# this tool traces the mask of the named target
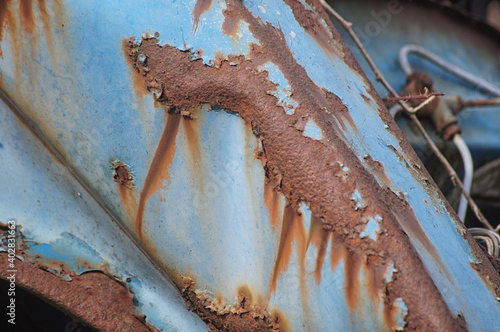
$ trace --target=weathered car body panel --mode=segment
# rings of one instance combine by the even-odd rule
[[[104,2],[71,1],[6,2],[0,14],[3,21],[1,83],[12,113],[2,110],[9,127],[2,142],[8,163],[2,172],[4,187],[1,193],[0,219],[16,218],[30,248],[25,252],[43,265],[54,258],[72,266],[70,275],[109,264],[120,276],[135,275],[129,282],[147,322],[161,329],[202,329],[199,319],[180,306],[179,297],[167,279],[174,282],[193,308],[208,308],[204,321],[223,329],[226,317],[233,317],[236,330],[246,324],[242,317],[261,319],[269,329],[314,330],[399,330],[407,328],[491,330],[500,311],[493,267],[477,249],[407,143],[319,4],[294,1],[200,1]],[[73,247],[79,253],[84,242],[91,268],[80,268],[76,255],[50,255]],[[38,172],[22,178],[34,162]],[[21,143],[27,146],[27,153],[18,155]],[[24,123],[15,126],[13,114]],[[23,127],[32,129],[40,143]],[[23,164],[21,173],[14,164]]]

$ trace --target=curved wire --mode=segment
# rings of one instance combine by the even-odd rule
[[[408,77],[413,71],[408,60],[408,54],[413,53],[417,54],[435,63],[445,70],[477,86],[487,91],[496,96],[500,96],[500,88],[499,88],[480,78],[448,62],[424,48],[420,46],[412,44],[401,47],[399,54],[399,62]]]
[[[481,228],[469,228],[468,230],[475,239],[484,240],[488,248],[488,253],[494,257],[498,257],[500,254],[500,236],[495,232],[487,229]],[[491,254],[489,247],[488,242],[492,247],[492,249]],[[490,239],[488,240],[484,239],[486,238]]]
[[[470,193],[472,183],[474,168],[473,164],[473,160],[469,149],[467,145],[463,139],[460,134],[454,134],[453,141],[458,149],[462,157],[464,166],[464,175],[463,184],[465,188],[467,193]],[[457,214],[464,223],[468,204],[466,197],[462,194],[460,198],[459,206]]]

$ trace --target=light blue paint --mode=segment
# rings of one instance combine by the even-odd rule
[[[29,248],[25,251],[28,255],[26,260],[30,262],[38,261],[39,262],[58,261],[67,263],[69,271],[64,271],[67,273],[73,272],[77,275],[79,275],[90,270],[82,265],[77,259],[81,259],[87,262],[96,269],[105,268],[104,261],[97,251],[82,240],[70,233],[63,232],[60,238],[49,244],[41,244],[30,241],[25,241]],[[42,257],[37,257],[38,255]]]
[[[141,252],[86,190],[75,180],[65,167],[54,161],[53,157],[30,131],[19,123],[10,110],[0,100],[0,141],[3,147],[0,151],[1,166],[0,179],[0,223],[12,219],[16,221],[16,228],[22,232],[28,245],[26,261],[37,260],[42,266],[46,260],[55,259],[67,264],[76,274],[106,268],[124,282],[129,278],[142,282],[131,289],[138,303],[155,303],[154,307],[147,305],[136,307],[137,312],[147,315],[146,321],[161,330],[196,331],[209,331],[199,317],[186,309],[177,289]],[[78,258],[84,258],[93,266],[87,270],[78,262]],[[68,281],[69,275],[60,275],[60,271],[52,270]],[[34,258],[36,254],[42,255],[40,259]]]
[[[384,278],[386,282],[386,283],[390,283],[392,280],[394,273],[398,272],[398,270],[394,268],[394,264],[392,262],[387,268],[385,275],[384,273]]]
[[[363,232],[360,233],[360,238],[364,238],[368,237],[375,241],[377,238],[377,234],[380,230],[380,227],[378,222],[374,219],[370,217]]]
[[[54,41],[58,60],[55,68],[43,38],[38,39],[36,61],[21,61],[22,81],[17,82],[7,34],[2,46],[4,58],[0,63],[5,89],[60,149],[72,165],[78,166],[81,173],[118,216],[123,227],[132,229],[132,222],[121,201],[109,167],[112,160],[117,159],[133,167],[137,192],[140,193],[166,120],[165,112],[155,109],[151,96],[142,99],[136,96],[121,49],[122,38],[158,32],[161,45],[169,44],[183,50],[202,50],[204,64],[212,64],[216,54],[249,54],[249,43],[258,43],[242,22],[235,37],[225,36],[222,32],[224,1],[214,1],[209,11],[201,15],[198,30],[194,33],[192,11],[195,1],[151,1],[144,4],[129,0],[120,2],[102,2],[74,1],[66,3],[64,33],[52,22],[57,31]],[[253,158],[253,148],[258,144],[251,134],[247,136],[240,118],[222,111],[210,111],[206,108],[200,111],[202,164],[206,177],[202,188],[195,178],[199,172],[191,168],[185,130],[181,126],[177,140],[177,151],[171,170],[172,179],[167,188],[152,196],[148,202],[144,227],[157,254],[157,265],[195,274],[201,288],[222,293],[227,304],[235,303],[236,286],[249,282],[252,294],[267,293],[279,241],[279,230],[272,229],[263,199],[263,172],[261,163]],[[447,269],[453,280],[447,279],[427,251],[403,225],[448,304],[455,312],[462,311],[470,326],[488,330],[495,326],[489,318],[498,316],[498,304],[477,274],[467,265],[471,256],[468,245],[457,232],[452,220],[435,194],[425,192],[420,185],[422,179],[415,180],[387,146],[392,145],[400,151],[399,143],[380,119],[374,103],[366,104],[359,93],[367,95],[365,83],[334,55],[326,54],[298,24],[288,6],[280,2],[247,1],[247,5],[255,15],[281,29],[292,52],[316,84],[338,95],[346,105],[359,131],[348,128],[343,134],[357,156],[369,155],[383,163],[391,183],[385,185],[395,192],[407,193],[408,200],[440,256],[445,257]],[[187,311],[175,288],[131,243],[119,228],[75,181],[44,152],[44,148],[25,132],[17,130],[13,136],[2,140],[7,172],[0,173],[3,183],[10,191],[0,191],[0,218],[16,217],[34,241],[47,244],[58,239],[63,232],[74,234],[97,250],[104,259],[136,276],[133,283],[138,301],[149,322],[159,328],[190,331],[205,328],[200,319]],[[271,303],[291,317],[293,328],[303,329],[306,314],[325,318],[313,320],[313,329],[324,330],[332,326],[340,326],[347,330],[359,330],[385,326],[377,304],[363,302],[363,312],[352,316],[345,302],[343,261],[333,272],[329,271],[329,254],[325,263],[322,284],[314,289],[314,278],[308,277],[309,297],[314,303],[310,310],[301,306],[297,287],[298,266],[295,253],[289,268],[281,277]],[[275,72],[269,76],[283,89],[289,81]],[[307,251],[306,268],[311,271],[311,254]],[[6,128],[19,128],[15,121],[10,119]],[[32,40],[26,39],[22,41],[29,50]],[[474,293],[468,291],[468,285],[477,285]],[[33,169],[32,164],[45,165],[49,170],[42,167]],[[281,101],[290,96],[277,94]],[[424,198],[430,203],[431,209],[423,203]],[[19,143],[27,135],[31,138]]]
[[[278,104],[284,108],[287,114],[293,114],[298,106],[297,102],[292,99],[291,92],[291,88],[288,81],[284,76],[280,69],[272,62],[266,62],[266,63],[258,67],[261,70],[266,70],[269,74],[268,79],[277,84],[276,91],[272,92],[274,96],[278,98]]]
[[[356,206],[355,209],[357,210],[363,207],[364,205],[363,201],[362,200],[361,196],[358,190],[355,190],[352,196],[351,195],[351,200],[352,200],[356,202]]]
[[[408,309],[402,298],[396,298],[395,303],[394,301],[394,306],[398,309],[395,314],[396,330],[403,330],[405,325],[406,325],[405,319],[407,314],[408,314]]]
[[[311,138],[316,140],[320,140],[323,138],[321,129],[318,126],[313,120],[309,119],[307,123],[306,124],[304,131],[304,135]]]

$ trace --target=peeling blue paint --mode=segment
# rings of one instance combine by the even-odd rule
[[[403,330],[405,325],[406,325],[405,319],[407,314],[408,314],[408,309],[402,298],[396,298],[394,305],[397,309],[396,313],[395,314],[396,330]]]
[[[370,217],[363,232],[360,233],[360,238],[370,237],[373,241],[377,239],[377,234],[380,230],[380,226],[378,222],[376,222],[381,220],[380,216],[376,216],[375,219]]]
[[[363,207],[364,205],[363,201],[362,200],[361,196],[358,190],[355,190],[352,196],[351,195],[351,200],[352,200],[356,202],[356,206],[355,209],[357,210]]]
[[[384,273],[384,278],[386,282],[386,283],[390,283],[392,280],[394,273],[398,272],[398,270],[394,268],[394,264],[392,262],[387,268],[385,275]]]
[[[275,92],[272,92],[273,95],[279,99],[278,104],[284,108],[286,113],[290,115],[294,113],[297,106],[298,108],[298,103],[292,99],[291,92],[291,88],[288,81],[284,76],[280,69],[272,62],[266,62],[266,63],[258,67],[261,70],[266,70],[269,74],[268,79],[273,82],[277,84]]]
[[[304,131],[304,135],[313,139],[317,140],[321,140],[323,137],[321,128],[317,127],[319,126],[312,120],[310,118],[306,124]]]

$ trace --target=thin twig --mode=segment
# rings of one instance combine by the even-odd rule
[[[417,112],[417,111],[421,109],[434,100],[436,97],[437,96],[433,95],[431,96],[416,107],[412,108],[410,108],[412,114]]]
[[[412,95],[396,97],[388,97],[381,99],[384,101],[390,102],[393,101],[402,101],[400,100],[406,101],[418,99],[426,99],[431,96],[443,96],[446,94],[442,93],[428,93],[426,94]]]
[[[494,229],[481,212],[469,194],[465,189],[457,174],[448,161],[432,140],[414,113],[414,108],[411,107],[402,100],[399,101],[399,102],[410,118],[413,121],[431,149],[436,155],[447,171],[453,183],[458,186],[462,193],[466,198],[470,206],[481,223],[488,229],[495,231],[499,229]],[[372,69],[376,76],[376,80],[382,83],[388,91],[393,97],[400,97],[398,93],[395,91],[382,74],[364,47],[352,28],[352,23],[347,21],[341,16],[328,4],[323,0],[318,0],[322,5],[347,31],[354,41]]]

